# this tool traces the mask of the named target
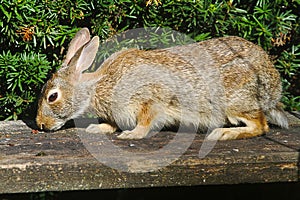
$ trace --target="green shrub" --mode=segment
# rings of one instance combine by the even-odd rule
[[[281,73],[282,78],[283,82],[284,92],[283,98],[282,100],[288,110],[300,110],[300,87],[299,89],[300,83],[299,79],[300,77],[300,44],[296,45],[292,45],[290,49],[289,50],[291,51],[283,51],[277,61],[276,65],[275,65],[277,68]]]
[[[0,56],[0,80],[6,80],[0,82],[1,93],[0,100],[0,117],[6,119],[17,119],[18,116],[21,115],[24,109],[36,100],[36,95],[40,89],[47,77],[48,72],[51,70],[51,66],[45,55],[30,53],[17,53],[13,55],[9,52],[3,52]]]
[[[236,35],[258,44],[269,52],[281,74],[284,88],[284,95],[283,100],[287,110],[299,110],[300,91],[299,87],[300,83],[299,61],[300,47],[300,19],[299,15],[300,5],[300,0],[188,0],[184,1],[164,0],[119,0],[94,0],[90,1],[82,0],[35,1],[29,0],[0,0],[0,52],[2,63],[1,68],[0,85],[1,109],[0,120],[24,117],[28,114],[25,109],[33,105],[44,82],[50,74],[58,68],[71,38],[80,27],[88,27],[94,35],[98,35],[103,41],[115,34],[131,29],[147,27],[167,27],[185,34],[197,41],[228,35]],[[42,70],[43,78],[39,78],[41,72],[25,65],[27,58],[33,63],[41,63],[36,68]],[[103,59],[121,46],[113,46],[103,55]],[[33,82],[27,82],[27,74],[31,74]],[[11,61],[6,61],[9,56]],[[19,79],[15,77],[24,77]]]

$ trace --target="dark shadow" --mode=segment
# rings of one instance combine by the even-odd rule
[[[125,189],[109,189],[95,190],[75,191],[55,192],[12,194],[8,194],[0,195],[0,199],[12,200],[39,199],[49,200],[58,199],[68,200],[91,199],[120,200],[152,200],[183,199],[211,199],[234,200],[246,199],[259,200],[267,200],[300,199],[300,192],[299,194],[300,183],[296,182],[297,183],[281,183],[259,184],[250,184],[228,185],[189,186],[179,187],[169,187],[147,188]]]
[[[36,124],[34,119],[22,119],[23,122],[30,128],[34,130],[38,130],[38,128],[37,124]]]
[[[300,119],[300,111],[290,111],[289,113],[296,117]]]

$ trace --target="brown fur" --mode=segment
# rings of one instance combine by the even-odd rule
[[[150,126],[152,121],[154,118],[155,112],[154,114],[152,110],[151,109],[151,102],[144,102],[146,103],[142,103],[140,110],[137,116],[137,123],[143,126]]]

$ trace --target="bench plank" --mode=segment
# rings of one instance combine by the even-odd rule
[[[299,180],[300,123],[293,123],[291,128],[287,130],[272,128],[271,132],[261,137],[246,140],[218,141],[204,158],[199,157],[200,148],[205,138],[204,134],[181,133],[180,137],[174,132],[162,132],[152,137],[140,140],[117,140],[117,133],[107,136],[100,136],[86,133],[83,128],[70,128],[50,133],[41,132],[36,134],[22,121],[0,122],[0,193],[13,193],[51,191],[82,190],[95,189],[173,186],[181,186],[219,184],[259,183],[282,182],[294,182]],[[172,148],[159,154],[169,143],[173,144]],[[176,151],[183,147],[183,153],[179,155]],[[183,144],[188,144],[189,148],[185,151]],[[190,142],[192,134],[194,139]]]

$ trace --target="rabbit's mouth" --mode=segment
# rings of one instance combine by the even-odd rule
[[[65,123],[65,121],[61,120],[59,121],[49,120],[43,119],[45,120],[37,120],[37,124],[40,129],[44,131],[56,131],[62,128]]]

